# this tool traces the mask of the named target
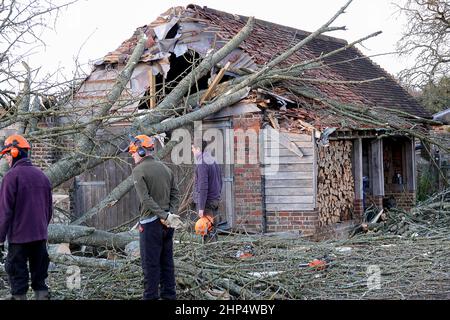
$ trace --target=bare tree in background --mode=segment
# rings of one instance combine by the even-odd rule
[[[421,88],[430,83],[434,83],[444,76],[449,74],[450,68],[450,2],[447,0],[407,0],[403,6],[398,6],[407,19],[407,24],[402,37],[397,45],[401,56],[412,56],[415,60],[415,64],[410,68],[406,69],[399,74],[401,82],[411,87],[419,87]]]
[[[75,1],[47,0],[4,0],[0,2],[0,105],[6,109],[14,105],[12,102],[16,99],[15,94],[18,89],[20,83],[25,83],[30,76],[30,71],[27,65],[25,68],[22,62],[31,55],[38,48],[45,46],[45,43],[40,39],[44,32],[49,30],[56,21],[59,11]]]

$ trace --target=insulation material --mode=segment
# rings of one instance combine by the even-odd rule
[[[169,39],[161,40],[157,42],[158,47],[161,52],[173,52],[174,50],[175,45],[177,41],[177,39],[175,38],[173,39]]]
[[[149,53],[145,54],[142,56],[140,61],[143,62],[150,62],[155,61],[166,58],[170,57],[170,53],[163,52],[160,52],[156,53]]]
[[[170,69],[170,62],[168,57],[166,57],[152,64],[151,68],[152,68],[153,75],[155,75],[162,74],[165,79]]]
[[[178,43],[175,47],[173,51],[177,58],[178,57],[183,55],[187,52],[188,48],[187,45],[182,43]]]
[[[168,23],[162,24],[153,28],[153,29],[158,40],[164,40],[166,37],[168,32],[177,24],[179,19],[177,17],[173,17]]]

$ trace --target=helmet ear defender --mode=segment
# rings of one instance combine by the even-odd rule
[[[138,146],[137,152],[140,157],[145,157],[146,153],[146,150],[142,147],[142,143],[140,139],[135,139],[134,143]]]
[[[146,154],[146,150],[141,146],[140,146],[137,151],[137,152],[140,157],[144,157]]]
[[[152,150],[154,146],[152,140],[148,136],[142,135],[141,135],[134,137],[131,134],[130,137],[131,142],[128,151],[131,153],[137,152],[137,154],[141,157],[145,157],[147,153],[147,152],[146,148]]]
[[[17,158],[20,154],[22,149],[23,150],[30,150],[31,148],[30,144],[29,143],[25,138],[20,135],[15,134],[10,136],[5,140],[4,144],[5,144],[1,149],[1,156],[2,156],[7,153],[9,153],[13,158]]]
[[[11,156],[14,158],[16,158],[19,154],[20,152],[18,148],[16,147],[18,144],[17,140],[14,140],[12,143],[12,147],[10,151]]]

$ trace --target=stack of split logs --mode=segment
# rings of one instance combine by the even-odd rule
[[[319,147],[318,152],[318,184],[317,188],[318,196],[318,204],[320,216],[319,221],[320,226],[332,224],[341,221],[351,220],[352,216],[354,197],[354,182],[352,172],[352,164],[351,160],[352,150],[352,141],[331,141],[328,147]]]

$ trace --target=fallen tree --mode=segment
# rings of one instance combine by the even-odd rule
[[[450,225],[450,189],[445,190],[436,194],[425,201],[417,205],[409,211],[394,207],[385,212],[376,215],[369,221],[365,221],[354,229],[351,235],[355,235],[359,233],[376,232],[387,234],[392,234],[407,237],[425,237],[441,235],[447,233]]]
[[[116,271],[124,272],[126,268],[126,272],[141,271],[139,267],[124,259],[123,261],[119,260],[111,260],[100,258],[94,258],[84,257],[67,254],[49,254],[50,259],[53,263],[71,266],[77,266],[81,268],[91,268],[96,270],[109,271],[118,270]]]
[[[406,222],[414,233],[396,234],[387,230],[356,235],[349,239],[312,242],[305,238],[282,235],[243,235],[231,233],[227,236],[222,235],[217,243],[202,244],[200,237],[190,232],[178,231],[174,245],[174,255],[178,298],[183,299],[397,299],[447,299],[450,291],[450,257],[448,249],[450,245],[449,212],[449,190],[438,194],[399,217],[399,221]],[[141,259],[133,257],[125,259],[121,249],[107,259],[90,256],[51,253],[52,264],[49,279],[54,299],[140,299],[142,295],[142,271],[139,264]],[[53,240],[108,247],[112,236],[88,227],[74,226],[50,226],[50,233]],[[79,266],[82,279],[80,289],[71,289],[66,286],[68,266]],[[397,216],[388,211],[386,223],[397,221]],[[134,240],[136,236],[117,234],[118,239]],[[315,260],[324,261],[323,267],[312,264]],[[0,279],[6,280],[6,275],[0,267]],[[5,290],[0,285],[0,294],[6,294]],[[243,250],[250,254],[242,255]]]
[[[319,243],[313,243],[304,239],[290,240],[283,240],[258,236],[251,237],[229,236],[216,243],[203,245],[192,238],[187,242],[187,236],[175,244],[175,265],[178,299],[339,299],[447,299],[450,288],[450,257],[447,250],[450,245],[448,236],[419,237],[412,241],[408,237],[389,236],[378,234],[366,234],[344,241],[331,241]],[[142,295],[142,274],[137,261],[112,260],[58,255],[50,257],[57,266],[50,272],[49,281],[52,286],[52,294],[55,299],[140,299]],[[68,265],[79,266],[82,279],[80,289],[68,289],[66,283]],[[236,252],[249,245],[253,246],[253,255],[243,259],[237,257]],[[321,269],[305,266],[315,259],[323,259],[325,256],[328,262],[325,268]],[[0,287],[0,294],[6,293]],[[380,282],[376,281],[378,273]]]
[[[123,233],[117,234],[96,229],[91,227],[75,226],[56,224],[50,224],[48,232],[48,241],[51,243],[69,243],[79,245],[96,246],[119,250],[124,249],[127,244],[138,239],[137,235],[134,235],[130,233]]]

